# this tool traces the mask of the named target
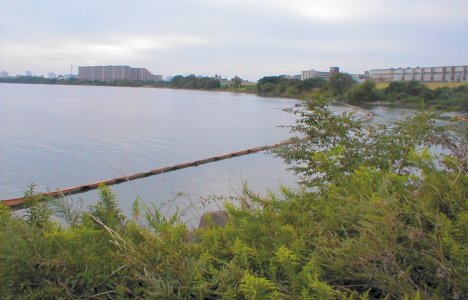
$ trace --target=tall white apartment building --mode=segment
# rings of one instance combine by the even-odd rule
[[[301,72],[301,80],[303,80],[311,78],[321,78],[327,80],[329,80],[330,76],[330,72],[317,71],[313,69],[309,69],[311,70],[306,70]]]
[[[113,66],[79,66],[78,71],[80,80],[93,81],[97,80],[100,81],[128,80],[139,81],[162,81],[162,75],[155,75],[153,74],[145,68],[133,68],[129,66]]]
[[[339,67],[330,67],[330,71],[329,72],[321,71],[317,71],[313,69],[307,70],[301,72],[301,80],[303,80],[311,78],[321,78],[327,80],[329,80],[331,75],[337,73],[339,73]]]

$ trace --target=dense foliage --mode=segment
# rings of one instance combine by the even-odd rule
[[[265,96],[278,96],[291,98],[304,99],[315,98],[320,95],[329,97],[336,96],[341,96],[355,85],[355,82],[349,74],[343,73],[338,73],[332,75],[328,81],[321,78],[311,78],[303,80],[293,79],[286,76],[269,76],[261,78],[257,83],[257,94]]]
[[[206,90],[217,89],[221,87],[220,81],[216,79],[208,77],[196,77],[195,75],[191,75],[187,76],[178,75],[173,77],[169,85],[174,88],[195,89],[204,89]]]
[[[54,79],[35,76],[18,76],[16,77],[12,77],[0,78],[0,82],[3,83],[15,83],[36,84],[60,84],[60,83],[72,85],[76,84],[80,84],[80,81],[75,79],[67,80],[62,80],[55,78]]]
[[[370,104],[374,103],[412,107],[419,107],[424,102],[425,107],[431,107],[442,110],[455,110],[468,112],[468,85],[464,85],[452,88],[448,87],[440,87],[435,89],[431,89],[422,83],[415,81],[395,82],[391,82],[386,88],[378,89],[375,82],[370,80],[357,84],[350,75],[344,73],[332,74],[330,81],[326,81],[320,78],[313,78],[304,80],[292,79],[286,76],[270,76],[261,78],[257,83],[257,94],[263,96],[276,96],[300,99],[314,99],[318,97],[331,98],[355,104]]]
[[[345,96],[345,100],[352,103],[362,103],[383,102],[401,106],[419,106],[423,100],[426,106],[430,107],[434,107],[438,109],[448,109],[468,112],[468,85],[464,85],[452,88],[446,87],[441,87],[431,90],[425,85],[417,81],[395,82],[391,82],[384,90],[378,90],[374,82],[367,81],[353,87]]]
[[[158,82],[137,81],[131,80],[100,81],[98,80],[94,81],[80,80],[75,78],[69,79],[47,78],[35,76],[20,76],[14,77],[0,78],[0,83],[10,83],[33,84],[72,85],[80,85],[103,86],[113,86],[130,87],[155,86],[159,86],[162,84]]]
[[[328,84],[334,96],[343,94],[352,88],[356,83],[352,77],[351,75],[344,73],[336,73],[331,75]]]
[[[307,94],[308,94],[314,91],[323,90],[327,89],[327,83],[324,79],[318,78],[313,78],[304,80],[294,79],[289,78],[284,76],[268,76],[260,79],[257,83],[257,94],[263,96],[277,96],[293,98],[305,98]]]
[[[371,103],[382,99],[382,93],[378,90],[377,90],[375,82],[369,80],[354,86],[347,94],[345,100],[351,103]]]
[[[333,115],[321,100],[289,111],[298,115],[298,124],[291,129],[302,137],[278,152],[302,178],[304,187],[294,192],[284,187],[282,196],[260,197],[246,189],[236,203],[225,203],[229,218],[225,227],[212,225],[198,230],[190,230],[175,217],[164,217],[157,208],[140,201],[135,201],[133,218],[124,217],[110,188],[100,186],[100,202],[84,211],[64,199],[49,207],[47,202],[36,203],[27,209],[23,217],[14,214],[7,208],[0,206],[0,293],[4,299],[49,299],[78,297],[100,299],[144,298],[153,299],[364,299],[375,298],[400,299],[464,299],[468,294],[468,213],[467,193],[468,185],[466,144],[432,122],[430,116],[423,114],[399,123],[389,129],[364,123],[352,115]],[[428,149],[435,144],[453,154],[433,156]],[[54,222],[50,216],[51,210],[62,219],[62,223]],[[32,199],[36,198],[30,189],[25,195]]]

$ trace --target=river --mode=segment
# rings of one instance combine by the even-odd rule
[[[216,155],[275,143],[290,137],[288,130],[277,126],[294,124],[294,117],[281,110],[293,106],[297,101],[289,99],[259,97],[255,95],[221,92],[197,91],[145,88],[46,85],[0,84],[0,198],[5,199],[21,196],[31,182],[39,192],[73,186],[190,161],[194,161]],[[281,185],[295,187],[296,178],[288,171],[282,160],[263,152],[199,166],[137,180],[112,187],[124,212],[130,214],[133,200],[137,197],[172,211],[177,206],[186,210],[185,220],[195,220],[206,210],[218,209],[223,203],[217,200],[218,196],[234,197],[240,194],[244,183],[257,193],[264,194],[269,190],[277,192]],[[392,120],[401,114],[400,110],[376,107],[371,109],[376,115],[373,121]],[[97,191],[90,191],[72,197],[85,207],[97,201]]]

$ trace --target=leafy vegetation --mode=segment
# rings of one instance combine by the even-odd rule
[[[356,85],[350,90],[346,96],[347,103],[348,102],[357,104],[362,103],[370,103],[378,101],[382,98],[381,92],[377,90],[375,82],[369,80],[357,85]]]
[[[254,83],[243,83],[239,86],[241,87],[235,87],[235,85],[227,86],[228,87],[223,87],[222,90],[230,92],[244,93],[251,94],[256,94],[257,90],[256,84]]]
[[[178,75],[173,77],[170,81],[160,81],[156,82],[129,80],[101,81],[97,80],[93,81],[73,79],[53,79],[35,76],[23,76],[0,78],[1,83],[39,84],[66,85],[104,86],[135,87],[151,87],[174,88],[184,89],[205,90],[215,90],[235,92],[254,94],[257,94],[257,86],[255,83],[245,82],[238,76],[233,77],[230,81],[223,85],[221,84],[220,80],[209,77],[201,77],[193,75],[184,76],[182,75]],[[301,84],[301,81],[297,80],[302,89],[309,89],[312,81],[307,81]]]
[[[301,178],[303,187],[296,191],[284,188],[281,196],[271,194],[263,198],[246,189],[237,202],[227,202],[228,222],[223,228],[212,224],[202,229],[192,230],[180,222],[177,215],[165,217],[156,207],[137,200],[134,205],[133,218],[124,217],[117,204],[115,196],[107,186],[100,186],[100,201],[85,211],[62,199],[49,209],[44,201],[26,209],[24,218],[0,205],[0,293],[5,299],[35,299],[76,298],[113,299],[136,298],[164,299],[464,299],[468,294],[468,221],[467,202],[468,172],[466,141],[433,124],[430,115],[422,114],[401,122],[390,128],[364,123],[351,114],[334,115],[321,100],[308,102],[306,106],[288,110],[298,116],[297,125],[290,128],[302,138],[277,151]],[[434,156],[429,150],[434,145],[450,154]],[[59,224],[50,218],[51,211],[58,212],[63,221]],[[26,193],[33,198],[32,188]]]
[[[331,97],[336,96],[340,97],[354,85],[355,83],[351,76],[345,73],[338,73],[331,76],[329,82],[321,78],[311,78],[303,80],[289,78],[285,76],[274,76],[264,77],[259,80],[257,84],[257,94],[264,96],[277,96],[300,99],[313,99],[322,96]]]
[[[190,75],[185,77],[181,75],[173,77],[170,83],[170,87],[176,88],[193,89],[204,89],[208,90],[217,89],[221,87],[220,81],[216,79],[207,77],[197,77],[194,75]]]
[[[395,82],[391,82],[384,88],[379,89],[374,81],[367,81],[357,84],[350,75],[344,73],[332,74],[330,81],[326,81],[320,78],[315,78],[303,80],[293,79],[283,76],[274,76],[264,77],[259,80],[257,84],[257,94],[263,96],[276,96],[299,99],[315,99],[319,97],[332,98],[342,101],[354,104],[381,104],[403,106],[417,108],[423,101],[425,106],[442,110],[455,110],[468,112],[468,85],[460,85],[452,87],[439,87],[432,89],[426,85],[417,81]]]
[[[422,100],[427,107],[433,107],[444,110],[448,109],[468,112],[468,85],[457,86],[452,88],[446,87],[442,87],[431,89],[427,86],[417,81],[397,82],[392,82],[385,88],[380,90],[376,88],[376,84],[370,81],[367,81],[352,88],[345,96],[345,100],[351,103],[365,103],[382,102],[389,103],[394,105],[416,107],[420,105]]]
[[[68,84],[72,85],[76,84],[80,84],[80,81],[76,79],[64,80],[60,80],[56,78],[55,79],[51,79],[42,77],[34,76],[18,76],[16,77],[12,77],[0,78],[0,82],[3,83],[14,83],[35,84],[58,84],[63,82],[63,84]]]
[[[270,76],[261,78],[257,83],[257,94],[263,96],[277,96],[295,98],[304,98],[308,94],[314,91],[322,90],[327,88],[327,83],[324,79],[318,78],[314,78],[303,80],[296,79],[292,79],[282,76]]]
[[[15,77],[0,78],[0,83],[8,83],[31,84],[41,84],[64,85],[74,85],[97,86],[107,86],[130,87],[162,87],[167,85],[161,82],[153,82],[133,80],[126,80],[104,81],[94,80],[96,81],[80,80],[75,78],[69,79],[47,78],[36,76],[19,76]]]
[[[352,77],[348,74],[344,73],[336,73],[331,75],[328,84],[330,88],[330,89],[333,93],[333,95],[341,95],[343,94],[352,88],[356,83]]]
[[[231,86],[234,88],[240,88],[242,83],[242,79],[240,77],[236,76],[235,77],[231,79]]]

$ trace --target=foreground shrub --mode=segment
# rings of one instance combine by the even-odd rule
[[[329,115],[324,104],[309,104],[316,112],[302,111],[298,124],[307,131],[298,143],[279,152],[288,155],[288,162],[304,164],[308,155],[315,155],[316,163],[294,170],[303,177],[304,186],[296,192],[283,187],[281,196],[271,195],[261,197],[246,189],[236,205],[227,203],[228,221],[223,228],[210,223],[204,229],[190,230],[175,217],[164,217],[156,207],[137,200],[134,206],[134,219],[126,219],[118,208],[113,194],[106,186],[100,186],[100,202],[85,212],[59,201],[53,209],[61,212],[68,225],[53,223],[44,210],[40,210],[40,222],[29,222],[0,206],[0,295],[7,299],[97,298],[102,299],[144,298],[151,299],[365,299],[376,298],[399,299],[464,299],[468,293],[468,255],[467,170],[462,158],[464,151],[438,158],[432,155],[427,147],[434,144],[454,146],[445,137],[446,132],[434,127],[429,118],[420,115],[391,129],[375,128],[344,116]],[[377,145],[388,147],[378,151]],[[26,215],[34,214],[30,207]],[[363,133],[372,134],[369,140]]]

